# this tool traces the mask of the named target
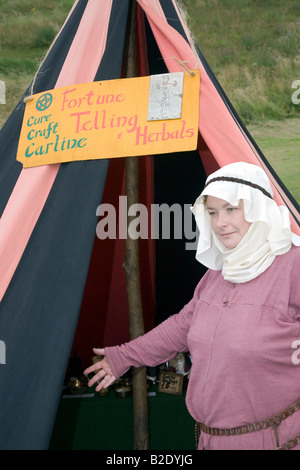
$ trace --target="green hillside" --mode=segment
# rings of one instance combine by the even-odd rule
[[[200,49],[227,95],[261,149],[285,184],[299,203],[300,199],[300,103],[293,103],[292,96],[300,99],[300,88],[298,84],[299,94],[293,86],[300,82],[300,1],[294,0],[180,0],[186,12],[189,26]]]
[[[293,80],[300,79],[300,2],[289,0],[182,0],[189,15],[189,22],[198,45],[228,96],[245,122],[275,120],[292,117],[300,117],[300,106],[295,106],[291,100]]]
[[[297,200],[300,201],[299,177],[300,171],[299,131],[300,125],[300,104],[292,103],[293,83],[300,79],[300,0],[181,0],[181,4],[187,13],[187,21],[197,43],[228,97],[264,153]],[[0,0],[0,80],[6,84],[6,104],[0,104],[0,129],[9,116],[33,78],[41,61],[66,18],[73,4],[73,0]]]
[[[6,85],[6,105],[0,105],[0,129],[4,123],[32,80],[37,70],[40,63],[47,51],[54,38],[59,31],[69,12],[73,4],[73,0],[0,0],[0,80],[4,81]]]

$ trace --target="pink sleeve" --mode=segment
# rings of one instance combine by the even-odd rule
[[[188,350],[187,343],[187,337],[196,299],[195,300],[197,288],[193,299],[177,314],[170,317],[159,325],[144,335],[120,346],[109,347],[105,348],[106,355],[115,376],[118,378],[126,372],[131,366],[135,367],[144,366],[155,366],[173,358],[180,352],[184,352]]]
[[[294,257],[294,262],[290,274],[290,278],[291,282],[290,289],[289,308],[292,315],[292,319],[295,321],[300,322],[300,291],[299,287],[300,267],[300,248],[296,248],[298,249],[294,249],[295,256]]]

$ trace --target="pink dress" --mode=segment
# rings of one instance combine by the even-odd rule
[[[220,271],[208,271],[198,284],[192,299],[179,313],[172,316],[148,333],[124,345],[106,348],[107,357],[116,376],[120,377],[132,366],[137,367],[142,365],[155,366],[170,359],[180,352],[190,351],[193,363],[186,398],[187,408],[194,419],[212,428],[231,428],[267,419],[283,410],[300,399],[300,249],[293,247],[288,253],[277,257],[271,266],[256,279],[242,284],[234,284],[224,280]],[[214,450],[275,450],[276,444],[274,430],[271,428],[238,436],[211,436],[201,432],[199,449]],[[282,421],[278,429],[280,445],[300,433],[300,410]],[[294,450],[300,450],[299,444]]]

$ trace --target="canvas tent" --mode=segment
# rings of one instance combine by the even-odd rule
[[[95,234],[97,221],[96,210],[100,203],[109,202],[118,208],[119,196],[124,194],[124,159],[90,161],[47,166],[23,170],[15,158],[25,105],[22,99],[0,132],[1,169],[0,174],[0,339],[6,345],[6,365],[0,365],[0,449],[44,449],[48,447],[66,369],[72,349],[77,350],[84,361],[89,361],[92,346],[118,344],[129,339],[125,280],[122,265],[124,257],[124,240],[98,240]],[[221,88],[200,51],[192,42],[175,0],[137,0],[136,33],[138,52],[138,72],[140,76],[182,70],[175,58],[201,70],[199,145],[196,152],[140,158],[140,199],[148,208],[151,203],[192,204],[199,193],[207,175],[221,166],[240,160],[260,165],[266,170],[272,182],[277,203],[289,206],[294,231],[299,232],[299,207],[280,180],[249,134]],[[122,69],[129,0],[77,0],[35,79],[34,93],[67,85],[122,77]],[[140,240],[142,288],[145,328],[149,329],[157,322],[179,310],[189,299],[197,282],[205,270],[194,260],[194,252],[184,250],[185,240],[159,240]]]

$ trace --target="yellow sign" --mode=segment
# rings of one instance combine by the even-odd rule
[[[193,75],[183,72],[179,74],[165,74],[157,76],[95,82],[64,87],[33,95],[32,99],[26,103],[25,111],[17,155],[17,160],[21,162],[25,168],[30,167],[65,162],[119,157],[138,156],[193,150],[197,148],[199,109],[200,74],[197,69]]]

